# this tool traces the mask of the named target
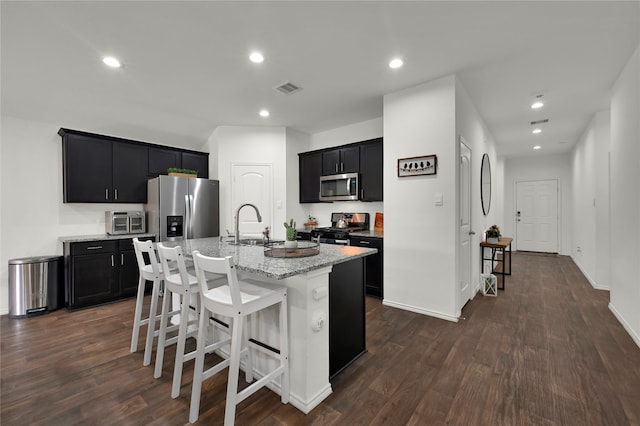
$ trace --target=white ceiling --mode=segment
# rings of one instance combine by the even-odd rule
[[[285,2],[143,1],[15,2],[1,1],[1,90],[3,115],[53,123],[87,131],[199,149],[218,125],[264,125],[287,126],[309,134],[382,116],[382,95],[450,74],[458,75],[498,143],[499,154],[507,156],[531,155],[534,143],[544,147],[535,154],[569,151],[595,112],[609,108],[609,89],[640,41],[640,1],[496,2],[403,2],[399,1]],[[288,97],[272,89],[287,80],[304,89]],[[112,53],[124,63],[123,69],[110,69],[101,64],[101,56]],[[546,107],[534,113],[528,106],[537,93],[544,93]],[[550,118],[541,135],[532,135],[529,121]],[[261,50],[267,59],[260,66],[247,61],[250,51]],[[396,55],[404,58],[405,66],[397,70],[388,69],[387,62]],[[266,120],[257,114],[262,107],[272,111]]]

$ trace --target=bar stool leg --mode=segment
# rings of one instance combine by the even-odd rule
[[[152,295],[149,314],[147,335],[144,356],[143,365],[146,366],[150,365],[153,348],[153,342],[155,334],[155,324],[157,313],[157,304],[159,296],[160,286],[160,280],[154,280],[153,284]]]
[[[197,343],[196,354],[192,387],[189,419],[190,423],[195,423],[199,416],[199,411],[203,374],[206,342],[208,334],[208,311],[205,306],[201,306]]]
[[[186,337],[188,329],[187,328],[189,320],[189,294],[181,294],[181,305],[180,322],[179,327],[175,361],[171,396],[175,399],[179,396],[181,384],[182,372],[185,359],[185,347]]]
[[[280,324],[280,348],[281,364],[283,365],[284,369],[281,379],[281,402],[285,404],[289,403],[290,393],[289,360],[288,331],[288,317],[287,310],[288,312],[287,294],[285,291],[283,300],[280,304],[279,320]]]
[[[167,325],[169,314],[169,305],[171,302],[172,291],[167,287],[165,287],[161,312],[161,316],[160,327],[158,337],[158,341],[156,349],[156,359],[154,373],[154,378],[158,378],[161,377],[164,357],[167,329]]]
[[[228,376],[228,380],[224,424],[226,426],[230,426],[234,425],[237,400],[237,392],[239,372],[240,362],[240,354],[242,347],[242,341],[244,317],[239,316],[234,318],[233,323],[232,337],[230,355],[230,363]]]
[[[138,340],[140,327],[142,326],[142,312],[144,296],[145,284],[146,281],[141,277],[139,279],[137,295],[134,318],[134,323],[133,327],[132,336],[131,346],[130,350],[132,353],[137,351]]]

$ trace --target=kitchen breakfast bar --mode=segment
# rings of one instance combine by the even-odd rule
[[[333,391],[329,379],[365,351],[363,261],[366,256],[374,254],[378,250],[360,247],[320,244],[318,255],[303,257],[270,257],[264,254],[265,248],[261,245],[232,245],[216,237],[163,243],[168,246],[180,246],[188,258],[195,249],[206,256],[217,257],[232,256],[239,276],[286,286],[288,290],[288,326],[289,332],[290,404],[307,414]],[[262,343],[277,346],[277,309],[261,312],[250,327],[251,331]],[[255,375],[260,377],[263,372],[272,370],[272,359],[260,358],[254,363]],[[279,383],[270,383],[269,387],[279,393]],[[352,343],[360,341],[360,345]]]

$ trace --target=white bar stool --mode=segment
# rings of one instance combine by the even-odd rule
[[[131,352],[137,352],[138,340],[140,328],[144,325],[148,326],[145,348],[143,365],[148,366],[151,361],[151,357],[153,349],[153,339],[158,333],[155,329],[155,322],[160,316],[156,314],[161,282],[165,278],[156,256],[152,241],[141,241],[137,238],[133,238],[133,243],[139,270],[139,279],[133,328],[131,346]],[[152,281],[153,283],[149,314],[147,318],[142,318],[142,314],[145,286],[145,281]],[[149,261],[147,264],[144,255],[145,253]]]
[[[200,289],[201,307],[189,420],[192,424],[198,419],[202,385],[202,381],[211,377],[229,365],[229,369],[224,422],[225,426],[234,425],[236,405],[270,382],[276,377],[281,376],[281,401],[285,404],[289,402],[289,381],[287,299],[287,288],[264,282],[249,280],[238,280],[232,257],[218,258],[207,257],[194,250],[192,254]],[[229,358],[204,371],[204,360],[207,349],[206,342],[209,312],[232,318],[231,337],[231,348]],[[243,338],[244,321],[246,317],[273,305],[279,305],[279,349],[271,348],[253,339]],[[276,368],[240,392],[237,392],[241,356],[249,354],[245,372],[247,382],[253,381],[253,369],[249,347],[260,351],[277,359],[280,363]],[[206,281],[207,273],[226,274],[228,284],[208,289]]]

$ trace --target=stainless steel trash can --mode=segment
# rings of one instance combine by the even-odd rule
[[[63,272],[63,256],[38,256],[36,257],[22,258],[9,260],[9,316],[13,318],[27,317],[46,313],[62,307],[64,303]]]

